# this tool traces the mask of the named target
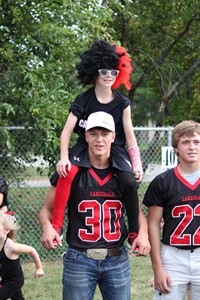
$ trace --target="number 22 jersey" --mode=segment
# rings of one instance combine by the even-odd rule
[[[164,244],[174,246],[183,249],[191,249],[200,247],[200,178],[193,184],[191,184],[183,178],[178,171],[178,167],[176,167],[160,174],[151,182],[145,194],[143,202],[147,207],[154,205],[163,207],[163,214],[164,224],[162,236],[162,241]]]

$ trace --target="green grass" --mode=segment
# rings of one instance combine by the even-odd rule
[[[33,278],[34,273],[35,269],[33,263],[22,263],[25,277],[25,284],[23,290],[24,295],[27,300],[52,300],[56,299],[61,300],[62,298],[62,265],[61,261],[55,261],[53,262],[47,262],[43,263],[43,266],[45,274],[42,278],[36,279]],[[132,278],[131,283],[131,300],[151,300],[153,293],[153,289],[148,287],[147,283],[148,279],[152,276],[151,266],[149,257],[138,257],[130,256],[131,274]],[[95,295],[94,300],[103,300],[97,287]]]

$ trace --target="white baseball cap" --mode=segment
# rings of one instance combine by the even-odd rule
[[[97,127],[101,127],[109,130],[113,132],[115,132],[115,123],[113,118],[112,115],[111,115],[107,113],[102,111],[100,111],[90,114],[87,120],[86,127],[86,131],[92,128]]]

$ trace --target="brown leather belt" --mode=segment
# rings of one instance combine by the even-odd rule
[[[114,256],[120,256],[122,252],[120,249],[121,248],[113,248],[109,249],[103,248],[96,248],[92,249],[87,249],[82,252],[85,252],[87,256],[87,257],[91,258],[95,260],[103,260],[107,257]]]

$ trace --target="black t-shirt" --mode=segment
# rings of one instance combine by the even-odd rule
[[[115,121],[116,137],[114,143],[120,145],[124,146],[126,142],[125,135],[122,122],[123,110],[130,105],[131,102],[128,98],[113,90],[113,99],[111,102],[104,104],[100,103],[96,97],[95,92],[93,87],[85,92],[79,94],[76,98],[72,103],[70,107],[70,112],[72,112],[78,119],[74,129],[74,132],[78,134],[78,142],[85,142],[85,126],[88,116],[92,113],[99,111],[103,111],[108,113],[112,115]]]

